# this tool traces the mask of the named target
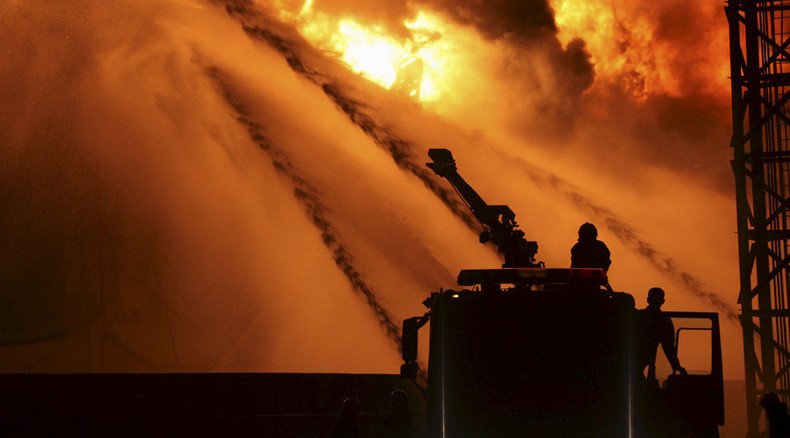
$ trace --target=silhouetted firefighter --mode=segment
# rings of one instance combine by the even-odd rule
[[[413,435],[413,416],[409,409],[407,394],[402,390],[399,389],[392,392],[389,397],[391,410],[388,416],[383,421],[381,433],[381,438],[411,438]]]
[[[760,396],[759,403],[765,411],[768,424],[769,434],[769,438],[790,438],[790,417],[787,412],[787,405],[779,399],[776,393],[769,392]]]
[[[580,226],[578,233],[579,237],[577,243],[571,248],[571,268],[599,268],[607,271],[611,263],[610,256],[610,252],[605,243],[597,239],[598,233],[596,227],[592,224],[586,222]]]
[[[360,436],[357,424],[358,415],[361,408],[360,402],[354,398],[346,398],[343,402],[339,418],[337,423],[330,436],[332,438],[357,438]]]
[[[655,287],[649,290],[647,299],[648,305],[645,309],[638,310],[637,322],[637,360],[640,373],[647,367],[648,371],[646,378],[648,384],[657,386],[656,372],[655,367],[658,346],[660,344],[673,370],[683,375],[687,374],[686,370],[680,365],[674,340],[674,326],[670,317],[661,311],[661,307],[665,301],[665,293],[663,289]]]

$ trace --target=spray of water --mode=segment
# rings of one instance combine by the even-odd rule
[[[294,165],[284,152],[272,145],[266,138],[262,127],[252,120],[242,103],[233,95],[232,91],[222,77],[221,71],[216,68],[207,68],[207,74],[215,83],[219,91],[228,104],[236,113],[237,120],[249,133],[250,139],[268,155],[272,161],[273,166],[290,180],[294,187],[293,195],[300,201],[312,222],[320,234],[323,242],[331,252],[334,261],[346,277],[354,290],[364,296],[366,302],[389,337],[400,352],[401,340],[400,330],[392,315],[380,302],[375,291],[365,281],[362,274],[355,268],[353,258],[348,250],[343,244],[324,212],[325,208],[319,198],[318,191],[300,175]]]
[[[415,175],[458,217],[474,231],[478,231],[479,226],[473,217],[455,195],[439,184],[436,179],[414,155],[414,151],[418,149],[414,144],[397,136],[385,128],[364,110],[364,104],[345,96],[339,85],[330,83],[330,78],[307,66],[295,49],[294,45],[260,27],[245,25],[244,30],[253,37],[261,39],[284,55],[294,71],[304,76],[317,85],[321,86],[324,92],[357,126],[388,152],[399,167]],[[588,197],[582,195],[571,184],[555,175],[540,171],[533,167],[529,171],[527,163],[520,159],[515,159],[531,180],[558,193],[569,201],[571,205],[595,219],[604,223],[623,244],[636,254],[648,260],[653,267],[671,279],[679,281],[688,293],[719,310],[732,322],[738,322],[737,311],[717,293],[709,291],[697,277],[679,267],[673,258],[656,250],[655,246],[641,238],[634,227],[625,222],[609,209],[595,203]],[[250,12],[247,11],[240,16],[250,19]],[[233,13],[240,13],[240,9],[234,9]]]
[[[11,286],[0,290],[0,342],[23,344],[0,348],[2,369],[72,370],[210,370],[392,372],[397,365],[398,321],[422,311],[419,304],[429,291],[451,286],[458,268],[497,266],[501,261],[473,238],[478,226],[455,194],[423,165],[428,147],[451,147],[459,160],[477,160],[461,170],[488,201],[508,203],[541,242],[541,253],[563,267],[565,240],[584,218],[595,219],[616,237],[616,243],[652,267],[639,275],[621,274],[635,288],[643,288],[642,274],[655,274],[683,285],[691,297],[734,318],[734,309],[714,292],[725,279],[708,288],[688,256],[655,244],[656,227],[643,224],[621,199],[636,189],[624,185],[615,194],[568,177],[578,172],[562,158],[563,151],[592,147],[594,140],[578,142],[543,155],[505,120],[495,122],[521,93],[531,104],[551,104],[550,80],[537,99],[528,97],[535,90],[488,77],[485,110],[471,104],[442,119],[407,101],[375,101],[384,94],[310,46],[290,27],[266,18],[254,1],[172,2],[120,1],[112,7],[87,0],[78,8],[58,7],[46,2],[8,2],[0,10],[7,26],[0,33],[9,44],[0,47],[0,76],[7,85],[0,92],[1,102],[17,109],[0,115],[2,204],[8,207],[0,217],[6,234],[0,241],[1,272]],[[547,58],[564,65],[572,53],[549,43]],[[486,20],[472,24],[496,38],[496,17],[486,15]],[[605,127],[593,132],[631,141],[633,133],[610,134],[605,120],[590,118]],[[639,154],[633,145],[616,150],[624,161]],[[612,109],[604,94],[596,94],[591,106]],[[451,3],[433,2],[452,17],[459,14]],[[579,87],[558,97],[567,103],[579,98]],[[532,168],[516,165],[511,157],[529,157]],[[579,69],[576,85],[590,79],[588,70]],[[326,332],[344,334],[328,343]],[[32,342],[56,336],[60,343]],[[638,113],[636,104],[627,104],[625,112]],[[468,123],[482,115],[486,126]],[[521,186],[525,173],[535,187]],[[645,169],[641,160],[626,167]]]

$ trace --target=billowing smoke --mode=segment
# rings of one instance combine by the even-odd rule
[[[425,38],[404,26],[404,22],[414,18],[420,9],[440,14],[461,26],[468,27],[482,38],[498,46],[493,57],[488,53],[475,53],[475,61],[480,68],[491,71],[500,80],[505,79],[505,89],[486,88],[486,92],[497,93],[496,105],[504,104],[514,125],[518,125],[521,129],[544,132],[547,137],[565,136],[569,126],[575,125],[581,94],[593,83],[594,71],[583,39],[575,38],[564,46],[560,43],[550,4],[542,0],[519,1],[501,0],[492,2],[478,1],[459,2],[442,0],[422,0],[415,2],[400,0],[390,0],[372,3],[358,0],[317,0],[309,3],[315,11],[337,17],[351,17],[365,25],[383,27],[404,40],[409,40],[419,46]],[[481,107],[462,103],[464,113],[491,110],[492,101],[484,100]],[[293,11],[301,8],[307,3],[299,1],[283,2],[259,2],[291,7]],[[429,40],[442,39],[442,34],[433,34]],[[449,69],[464,69],[460,66],[449,65]],[[458,49],[475,51],[469,46]],[[485,77],[480,80],[488,81],[492,77]],[[250,4],[236,1],[232,4]]]
[[[558,0],[554,2],[563,41],[576,36],[585,40],[596,71],[596,80],[582,100],[574,143],[587,150],[599,150],[604,144],[613,154],[628,156],[628,163],[606,161],[607,171],[628,171],[632,160],[674,171],[678,176],[726,193],[731,191],[731,172],[727,164],[730,154],[728,148],[731,120],[729,93],[728,35],[725,18],[719,5],[703,2],[663,2],[650,4],[621,0],[605,4],[585,5],[573,0]]]
[[[715,310],[732,319],[736,273],[732,204],[719,183],[726,165],[726,101],[700,70],[682,66],[680,45],[693,43],[671,31],[676,19],[668,6],[636,11],[656,21],[655,51],[645,50],[626,8],[618,9],[620,44],[631,60],[618,70],[604,70],[601,43],[581,35],[564,36],[559,7],[541,2],[373,2],[316,0],[313,7],[328,14],[353,16],[361,23],[384,26],[403,39],[414,37],[402,22],[424,6],[450,20],[469,41],[466,83],[446,106],[422,107],[370,84],[304,40],[295,29],[264,10],[287,6],[298,11],[304,2],[201,1],[122,1],[111,4],[87,0],[66,7],[39,1],[6,3],[1,9],[3,45],[0,49],[0,100],[8,110],[0,115],[2,225],[0,311],[0,361],[4,370],[58,371],[205,370],[392,372],[398,367],[398,321],[422,312],[420,301],[438,287],[452,287],[458,268],[493,267],[502,262],[490,248],[477,244],[476,225],[450,188],[423,167],[428,147],[451,147],[463,173],[489,203],[511,205],[529,238],[540,241],[539,257],[550,266],[565,266],[579,223],[594,220],[614,254],[612,284],[635,295],[640,305],[649,286],[664,285],[673,309]],[[669,66],[668,75],[686,80],[653,77],[644,65]],[[733,342],[724,351],[733,356],[739,347]]]
[[[466,112],[499,111],[499,105],[505,106],[510,129],[523,138],[541,141],[548,148],[580,153],[602,143],[616,151],[626,149],[629,157],[677,171],[685,177],[695,179],[721,190],[730,190],[730,173],[726,164],[730,112],[726,78],[728,74],[726,24],[721,8],[712,3],[664,2],[647,5],[624,0],[603,4],[590,4],[573,0],[539,1],[456,2],[437,0],[410,2],[395,0],[379,2],[317,0],[312,3],[315,9],[332,15],[353,17],[364,24],[384,26],[405,39],[413,37],[402,24],[422,9],[437,12],[461,26],[470,26],[497,47],[497,56],[487,58],[488,67],[505,86],[489,90],[500,95],[481,106],[467,105]],[[619,164],[606,170],[619,171],[630,166]],[[616,140],[609,137],[612,125],[617,126]],[[293,2],[298,9],[305,2]]]
[[[315,9],[337,16],[351,16],[369,25],[378,25],[387,27],[396,34],[408,35],[409,31],[402,23],[415,15],[417,7],[429,7],[442,12],[461,24],[473,26],[489,39],[496,39],[508,36],[531,38],[554,34],[556,29],[551,8],[547,2],[540,0],[519,1],[501,0],[487,2],[477,1],[456,2],[444,0],[423,0],[416,2],[401,0],[389,0],[373,3],[360,0],[319,0],[310,2]],[[300,8],[306,3],[300,0],[275,2],[276,5],[296,9]]]
[[[503,55],[492,66],[509,85],[517,99],[505,102],[510,110],[510,118],[526,129],[548,131],[551,136],[562,136],[575,124],[582,93],[593,83],[594,71],[583,39],[573,38],[564,48],[557,37],[557,30],[551,6],[543,0],[517,1],[512,0],[455,2],[444,0],[425,1],[428,7],[439,11],[459,24],[473,26],[487,39],[499,42]],[[535,114],[542,114],[539,120]]]

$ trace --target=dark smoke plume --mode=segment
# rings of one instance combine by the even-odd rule
[[[489,39],[498,39],[506,37],[514,37],[525,40],[533,40],[537,38],[553,37],[557,30],[555,24],[553,11],[547,1],[539,0],[496,0],[492,1],[478,0],[457,1],[443,0],[427,0],[418,3],[428,5],[442,12],[448,17],[461,24],[473,26]]]
[[[555,35],[556,29],[553,13],[549,4],[543,0],[530,0],[526,1],[502,0],[489,1],[477,0],[454,1],[444,0],[420,0],[412,4],[419,7],[427,7],[441,13],[451,19],[462,25],[472,26],[488,39],[497,39],[507,37],[514,37],[527,40]],[[362,0],[315,0],[312,8],[334,16],[350,16],[368,26],[381,26],[396,34],[406,37],[410,34],[403,21],[415,18],[415,11],[410,2],[403,0],[389,0],[373,2]],[[287,7],[297,9],[305,2],[293,0]]]
[[[583,39],[573,39],[565,47],[559,42],[553,11],[546,0],[497,0],[493,1],[473,0],[461,2],[446,0],[426,0],[424,4],[462,25],[471,25],[489,40],[506,42],[505,56],[499,65],[492,66],[516,88],[511,104],[511,118],[515,123],[528,125],[527,129],[549,131],[551,135],[565,136],[579,116],[578,109],[582,93],[591,86],[595,78],[595,72]]]

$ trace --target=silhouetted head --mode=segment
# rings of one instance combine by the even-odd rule
[[[408,399],[406,393],[400,389],[396,389],[390,394],[389,399],[393,410],[404,410],[408,408]]]
[[[345,418],[356,418],[361,408],[360,402],[357,399],[348,397],[344,401],[341,410],[341,416]]]
[[[583,241],[595,240],[598,235],[597,228],[591,223],[586,222],[581,225],[578,232],[579,236],[578,240]]]
[[[766,411],[767,416],[783,415],[787,413],[787,408],[786,404],[781,401],[776,393],[772,392],[769,392],[764,394],[759,397],[758,402],[762,408]]]
[[[665,301],[665,293],[663,289],[656,287],[649,289],[647,301],[650,306],[660,307]]]

